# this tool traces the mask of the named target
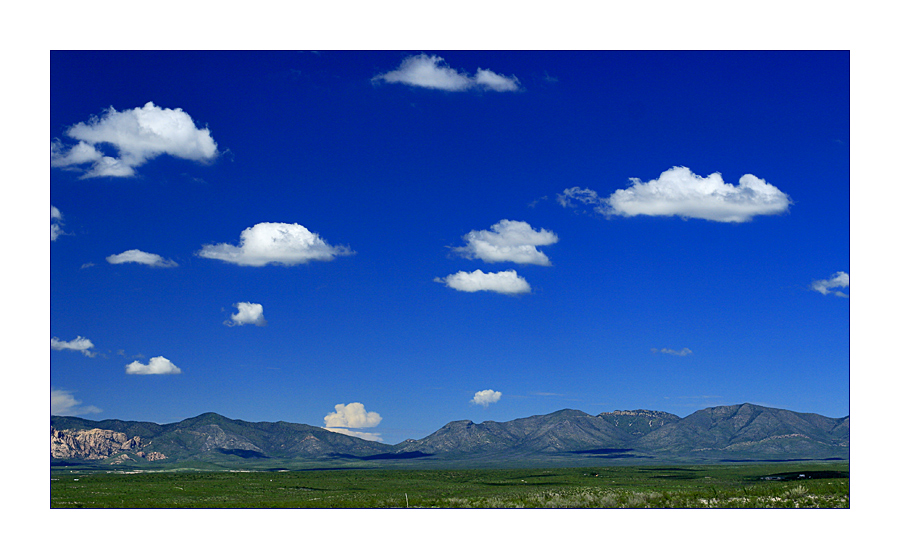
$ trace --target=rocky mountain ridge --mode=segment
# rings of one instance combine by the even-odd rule
[[[486,421],[478,424],[468,420],[452,421],[425,438],[389,445],[335,433],[319,427],[283,422],[246,422],[208,413],[169,425],[115,420],[93,421],[71,417],[51,416],[51,463],[77,463],[146,465],[152,462],[161,465],[200,462],[211,467],[276,467],[300,462],[337,463],[378,460],[383,465],[416,462],[422,465],[497,463],[517,461],[561,461],[594,459],[643,461],[696,462],[747,460],[804,460],[849,459],[849,418],[833,418],[748,404],[703,409],[683,418],[670,413],[647,410],[622,410],[594,415],[570,409],[503,422]]]
[[[139,435],[129,438],[125,433],[96,428],[87,430],[67,429],[60,431],[51,427],[50,439],[51,445],[51,458],[64,459],[79,458],[89,460],[99,460],[111,457],[127,451],[134,451],[135,455],[148,461],[163,460],[167,457],[161,453],[153,451],[147,452],[141,450],[150,443],[145,444]]]

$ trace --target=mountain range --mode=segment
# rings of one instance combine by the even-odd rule
[[[482,467],[531,464],[578,465],[589,463],[701,463],[739,461],[849,460],[849,417],[837,418],[746,404],[705,408],[683,418],[666,412],[643,410],[606,412],[596,415],[570,409],[503,422],[452,421],[425,438],[390,445],[332,432],[320,427],[284,422],[247,422],[209,413],[171,424],[114,420],[93,421],[75,417],[51,416],[51,466],[154,469],[177,468],[221,469],[281,469],[362,465],[369,467]]]

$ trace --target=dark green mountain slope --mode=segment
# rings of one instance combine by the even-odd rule
[[[408,441],[396,446],[406,452],[414,451],[457,458],[474,454],[493,457],[505,455],[511,456],[580,451],[601,447],[621,446],[627,444],[629,437],[608,422],[580,411],[566,409],[549,414],[529,417],[500,423],[492,421],[476,424],[470,421],[456,421],[448,424],[431,435],[417,441]]]
[[[668,413],[646,410],[618,411],[594,416],[570,409],[503,422],[486,421],[480,425],[467,420],[451,422],[423,439],[388,445],[328,431],[319,427],[283,422],[246,422],[208,413],[176,423],[163,425],[115,420],[93,421],[71,417],[51,416],[51,464],[74,463],[145,466],[152,462],[157,466],[202,463],[210,467],[281,467],[299,462],[373,461],[435,465],[445,461],[459,465],[547,460],[556,463],[569,459],[619,459],[685,462],[697,461],[750,460],[849,459],[849,417],[836,419],[749,404],[706,408],[683,418]]]
[[[639,442],[641,448],[650,452],[674,455],[695,455],[699,458],[707,455],[740,458],[771,459],[849,457],[849,418],[833,419],[815,414],[801,413],[749,404],[714,407],[698,411],[677,422],[669,423],[642,437]]]
[[[680,417],[670,413],[638,409],[640,410],[606,412],[602,413],[597,416],[606,420],[634,437],[639,437],[647,434],[667,424],[680,421]]]
[[[214,413],[206,413],[174,424],[159,425],[150,423],[109,420],[96,422],[72,417],[51,416],[51,446],[53,442],[53,431],[86,431],[96,429],[106,430],[124,434],[124,438],[141,437],[140,446],[118,452],[113,447],[110,458],[136,448],[144,452],[153,451],[166,457],[156,459],[171,462],[194,460],[216,463],[224,458],[237,459],[279,459],[286,460],[319,459],[341,454],[348,454],[361,457],[391,451],[393,446],[332,432],[322,428],[284,422],[260,422],[254,423],[230,419]],[[94,434],[93,439],[83,444],[103,445],[103,439]],[[82,458],[76,455],[59,457],[70,461]],[[134,460],[135,451],[128,456]]]

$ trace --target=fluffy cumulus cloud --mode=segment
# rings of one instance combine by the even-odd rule
[[[201,257],[220,260],[244,266],[263,266],[269,264],[296,265],[314,260],[328,261],[337,256],[354,254],[349,248],[341,246],[331,246],[317,234],[298,224],[278,223],[267,223],[263,222],[248,228],[241,232],[239,245],[235,246],[227,243],[204,245],[197,255]]]
[[[474,76],[449,67],[441,57],[423,54],[408,57],[402,61],[398,69],[375,76],[371,81],[375,82],[400,83],[413,86],[450,91],[463,91],[473,89],[485,89],[495,91],[516,91],[520,87],[518,79],[514,76],[510,77],[501,75],[487,69],[479,68]]]
[[[690,349],[686,347],[680,350],[675,350],[667,348],[657,349],[658,348],[653,348],[650,350],[654,353],[660,353],[684,357],[692,354],[693,353]]]
[[[324,416],[325,428],[330,431],[374,441],[382,441],[379,433],[364,432],[355,430],[376,427],[383,420],[377,412],[368,412],[362,403],[356,402],[355,403],[335,405],[335,411]]]
[[[96,353],[90,351],[95,345],[88,339],[78,335],[74,340],[66,342],[67,341],[62,341],[55,337],[51,339],[51,349],[60,351],[65,350],[78,351],[87,356],[92,357],[96,356]]]
[[[178,374],[182,373],[181,369],[174,365],[171,361],[164,357],[160,356],[151,358],[147,365],[143,364],[136,360],[126,366],[126,373],[137,375],[155,375]]]
[[[814,281],[809,287],[814,290],[824,295],[831,294],[840,297],[848,297],[850,296],[841,289],[849,288],[850,283],[849,276],[846,272],[839,271],[827,279]]]
[[[335,405],[335,411],[326,415],[324,419],[326,427],[363,428],[367,428],[377,426],[382,420],[381,416],[375,412],[367,412],[364,405],[358,402],[347,404],[339,404]]]
[[[636,178],[630,178],[632,187],[616,190],[609,198],[600,198],[593,190],[577,188],[568,189],[557,197],[562,206],[571,206],[578,202],[594,206],[599,213],[629,217],[638,215],[659,216],[676,216],[722,222],[746,222],[758,215],[774,215],[786,212],[792,202],[784,192],[751,174],[746,174],[741,177],[737,186],[725,183],[720,173],[714,173],[705,178],[695,174],[685,167],[674,167],[661,174],[659,178],[644,182]]]
[[[151,101],[142,107],[120,111],[111,107],[98,117],[94,116],[89,121],[78,123],[68,128],[64,134],[77,142],[73,145],[67,145],[58,139],[51,142],[51,166],[82,172],[82,178],[109,176],[114,177],[133,177],[137,168],[151,159],[163,154],[203,163],[212,161],[219,154],[217,146],[208,129],[198,129],[189,115],[179,108],[168,109],[155,106]],[[115,149],[115,157],[101,151],[111,147]]]
[[[489,404],[496,403],[501,397],[502,393],[498,391],[488,389],[476,392],[470,403],[480,405],[486,408]]]
[[[485,273],[479,269],[473,272],[461,271],[442,278],[435,278],[436,282],[442,283],[453,289],[466,292],[491,291],[503,294],[512,295],[528,293],[532,290],[526,279],[519,277],[515,270],[510,270],[493,273]]]
[[[480,259],[488,263],[509,261],[519,264],[533,264],[545,266],[550,266],[550,259],[535,247],[555,244],[558,240],[557,234],[543,229],[536,231],[527,222],[504,220],[492,225],[490,230],[472,230],[463,237],[467,242],[467,246],[454,248],[455,251],[470,259]]]
[[[69,416],[99,413],[103,411],[95,406],[81,406],[82,402],[74,397],[71,391],[51,388],[51,415]]]
[[[63,216],[59,209],[51,205],[51,227],[50,240],[54,241],[61,235],[65,234],[62,229]]]
[[[248,324],[259,326],[266,326],[267,323],[263,315],[263,307],[261,304],[246,302],[238,302],[233,305],[239,311],[231,316],[230,320],[225,321],[226,326],[238,326]]]
[[[149,253],[136,249],[133,249],[117,254],[108,256],[106,260],[111,264],[136,263],[143,264],[152,267],[161,267],[165,268],[178,266],[177,262],[161,257],[160,255]]]

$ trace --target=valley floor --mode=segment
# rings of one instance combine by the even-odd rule
[[[630,466],[561,468],[434,470],[346,469],[264,472],[162,472],[125,474],[118,472],[51,472],[51,508],[626,508],[849,508],[849,462],[792,464],[777,463],[722,465]]]

